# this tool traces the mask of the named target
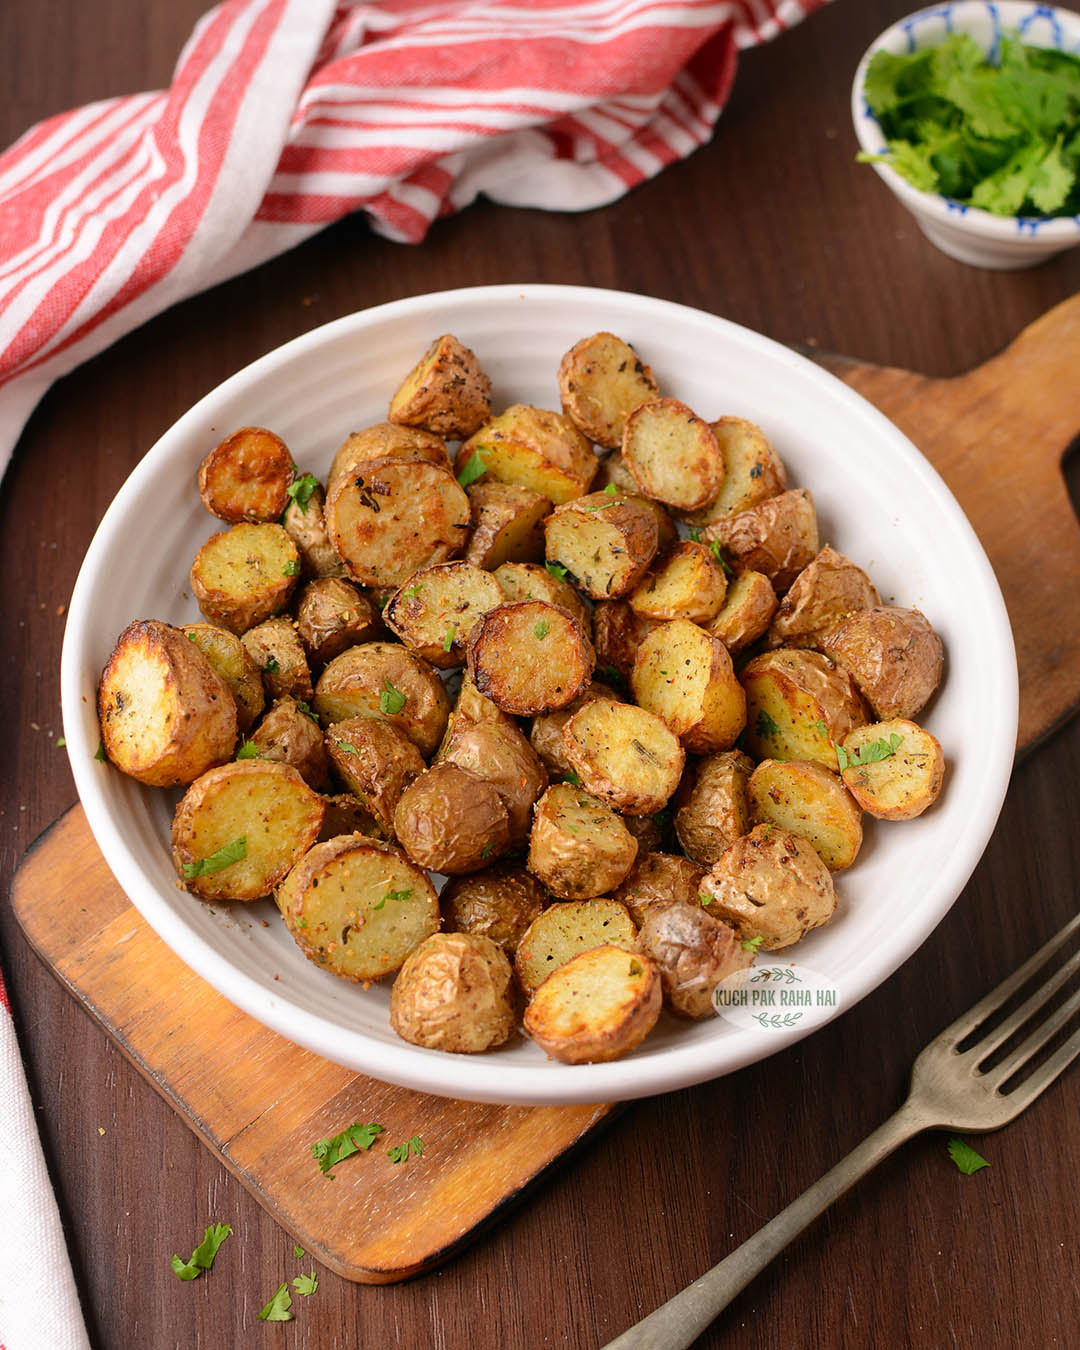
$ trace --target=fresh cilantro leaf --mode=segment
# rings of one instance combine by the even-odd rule
[[[484,456],[491,453],[487,447],[478,447],[463,467],[461,471],[457,476],[457,480],[462,488],[466,488],[486,473],[487,467]]]
[[[253,740],[243,739],[241,744],[236,754],[237,761],[252,759],[261,757],[257,744]]]
[[[298,477],[294,478],[286,490],[289,498],[305,513],[313,492],[319,487],[319,480],[312,473],[305,473]]]
[[[355,1122],[339,1134],[329,1138],[325,1138],[310,1146],[313,1157],[324,1175],[332,1175],[330,1169],[343,1159],[359,1151],[368,1151],[377,1137],[385,1128],[381,1125],[373,1122],[366,1124]]]
[[[340,740],[335,740],[335,746],[344,753],[356,756],[360,753],[353,744],[349,742]]]
[[[399,890],[391,890],[387,892],[384,898],[388,900],[401,901],[409,899],[413,894],[413,888]]]
[[[171,1259],[171,1267],[180,1280],[189,1281],[196,1279],[203,1271],[211,1268],[218,1251],[232,1231],[232,1226],[227,1224],[221,1225],[212,1224],[206,1228],[202,1242],[197,1246],[186,1263],[176,1254]]]
[[[259,1320],[277,1322],[293,1320],[293,1315],[290,1310],[292,1305],[292,1301],[287,1282],[283,1282],[269,1301],[257,1315]]]
[[[828,740],[829,738],[827,727],[823,720],[819,718],[814,724],[815,728],[820,736],[824,739]]]
[[[419,595],[421,587],[417,584],[410,587],[402,592],[403,599],[414,598]]]
[[[234,863],[246,858],[246,835],[240,837],[206,857],[183,865],[183,871],[185,878],[191,879],[199,876],[215,874]]]
[[[971,1175],[982,1168],[990,1166],[989,1162],[968,1144],[957,1136],[949,1140],[947,1146],[949,1155],[960,1171],[966,1175]]]
[[[693,526],[688,529],[689,538],[694,542],[700,542],[702,534],[701,527]]]
[[[850,766],[850,758],[846,749],[841,745],[837,744],[835,748],[838,766],[839,770],[842,772]]]
[[[568,568],[552,562],[546,562],[545,567],[548,572],[559,580],[565,580],[568,574]]]
[[[282,569],[282,574],[286,576],[296,576],[300,574],[301,570],[301,565],[299,560],[291,560],[286,563]]]
[[[394,1165],[403,1161],[409,1156],[410,1152],[416,1156],[422,1155],[424,1148],[423,1140],[418,1136],[413,1135],[406,1143],[393,1147],[387,1151],[387,1156]]]
[[[378,901],[372,903],[370,907],[373,911],[381,910],[386,905],[387,896],[383,895]]]
[[[455,624],[450,626],[445,635],[442,644],[444,652],[449,652],[453,645],[454,639],[459,626]]]
[[[587,504],[582,508],[586,511],[600,511],[611,507],[617,504],[614,499],[610,499],[600,503]]]
[[[603,490],[605,494],[613,497],[618,495],[618,489],[614,483],[608,483]]]
[[[55,744],[57,748],[66,748],[66,737],[60,736],[56,738]]]
[[[546,620],[542,620],[534,626],[534,635],[537,640],[543,640],[548,634],[550,630],[550,623]]]
[[[755,732],[758,737],[774,736],[779,732],[780,728],[765,709],[760,709],[758,713],[755,725]]]
[[[564,781],[575,787],[581,787],[581,781],[577,773],[571,770],[567,772],[564,777]]]
[[[698,898],[700,903],[703,907],[707,907],[711,903],[712,897],[703,892],[698,892]]]
[[[107,762],[107,757],[103,737],[99,741],[99,745],[94,755],[94,759],[100,762]]]
[[[300,1274],[292,1280],[292,1286],[301,1296],[308,1297],[312,1295],[318,1289],[318,1280],[313,1270],[309,1275]]]
[[[741,943],[743,949],[755,954],[759,952],[763,939],[763,934],[746,940]]]
[[[306,1253],[304,1248],[297,1244],[294,1247],[294,1257],[297,1259],[302,1259]]]
[[[490,857],[494,851],[494,843],[487,843],[481,851],[481,858],[486,859]]]
[[[390,716],[400,713],[406,704],[406,696],[394,687],[388,678],[384,678],[384,686],[379,695],[379,709],[382,714]]]
[[[847,751],[841,746],[837,746],[837,755],[838,765],[841,771],[852,766],[860,766],[885,760],[893,755],[905,738],[897,733],[891,733],[888,739],[883,738],[863,744],[854,751]]]
[[[296,700],[296,704],[297,710],[313,721],[317,726],[320,725],[319,716],[306,701],[300,700]]]
[[[726,577],[730,578],[734,576],[734,572],[730,565],[724,557],[716,540],[710,542],[710,550],[714,557],[721,567]]]
[[[269,655],[262,668],[264,673],[274,674],[280,672],[280,665],[275,656]]]

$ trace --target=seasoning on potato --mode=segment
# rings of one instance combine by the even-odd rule
[[[418,776],[404,789],[395,808],[393,824],[397,839],[413,862],[445,875],[457,875],[475,871],[502,855],[510,844],[509,813],[495,786],[453,763],[443,760]]]
[[[480,618],[470,632],[467,657],[469,674],[479,691],[505,711],[523,717],[565,707],[588,685],[595,663],[593,648],[577,620],[567,611],[542,601],[518,601],[501,604]]]
[[[637,853],[637,843],[617,813],[579,787],[563,783],[550,786],[536,805],[528,855],[528,868],[554,895],[564,899],[583,899],[605,894],[619,885],[629,872]]]
[[[587,439],[566,416],[529,405],[515,404],[487,423],[459,447],[454,466],[459,479],[466,486],[472,482],[491,479],[531,489],[558,505],[587,492],[597,469],[596,457]]]
[[[627,467],[643,495],[660,501],[678,510],[689,511],[705,506],[716,497],[724,481],[724,462],[715,436],[709,424],[684,404],[673,398],[661,398],[640,405],[626,420],[622,445],[622,454]]]
[[[388,418],[391,422],[422,428],[451,439],[467,438],[486,421],[490,413],[491,382],[474,353],[451,334],[445,334],[434,341],[391,399]]]
[[[675,797],[674,826],[679,841],[688,857],[705,867],[711,867],[733,842],[752,828],[747,792],[748,781],[754,770],[754,761],[742,751],[730,750],[705,757],[697,761],[686,774]]]
[[[755,759],[811,760],[831,769],[836,765],[834,745],[868,720],[866,706],[847,673],[819,652],[797,649],[780,649],[757,656],[744,667],[740,678],[747,700],[746,746]]]
[[[372,717],[387,721],[405,734],[426,758],[436,750],[445,731],[450,709],[450,701],[443,684],[432,667],[401,645],[378,641],[351,647],[332,660],[318,678],[312,706],[325,725],[356,716]]]
[[[941,746],[934,736],[910,720],[898,718],[861,727],[850,733],[837,748],[837,758],[844,783],[859,804],[869,815],[886,820],[907,820],[920,815],[932,805],[940,793],[944,777],[945,763]]]
[[[659,537],[656,516],[640,497],[606,491],[577,498],[557,508],[545,521],[545,553],[548,564],[564,569],[583,593],[596,600],[614,599],[627,594],[644,575],[657,552]]]
[[[558,378],[563,411],[591,441],[612,450],[621,445],[627,417],[640,405],[657,397],[659,388],[650,368],[643,363],[631,346],[610,332],[599,332],[576,343],[563,357],[559,367]]]
[[[686,755],[677,738],[659,717],[635,705],[608,700],[589,700],[562,728],[566,757],[586,790],[626,814],[637,815],[652,814],[661,809],[675,792],[681,777]]]
[[[815,646],[817,637],[837,621],[856,610],[871,608],[881,604],[878,592],[863,569],[827,544],[796,578],[777,610],[769,631],[769,645],[774,646]]]
[[[525,1012],[524,1029],[549,1056],[569,1064],[592,1063],[613,1060],[635,1049],[654,1027],[662,1006],[661,980],[655,963],[645,955],[628,953],[616,946],[602,946],[581,953],[544,980]]]
[[[481,871],[451,879],[439,894],[445,931],[480,934],[496,942],[512,959],[528,927],[545,908],[548,898],[542,884],[519,863],[503,860]]]
[[[189,579],[194,596],[207,619],[239,635],[284,609],[295,587],[301,568],[299,551],[291,538],[279,524],[256,524],[243,522],[212,536],[199,550],[192,565]]]
[[[325,748],[337,776],[344,788],[361,802],[376,820],[383,834],[392,836],[394,815],[400,797],[408,785],[425,770],[426,766],[416,745],[389,722],[360,716],[335,722],[324,734]]]
[[[724,463],[723,481],[717,495],[703,508],[679,513],[692,526],[704,526],[746,510],[758,503],[785,491],[787,484],[786,470],[774,447],[760,428],[744,419],[726,415],[710,424]]]
[[[662,719],[690,753],[706,754],[728,749],[735,743],[746,722],[746,698],[724,644],[693,623],[681,619],[657,625],[640,644],[630,676],[630,686],[637,703]]]
[[[863,833],[860,806],[834,772],[812,762],[763,760],[749,778],[747,793],[756,823],[771,823],[800,836],[812,845],[831,872],[846,868],[855,861],[862,843]]]
[[[676,904],[688,904],[696,906],[700,904],[700,883],[707,869],[684,857],[657,851],[643,851],[639,849],[639,853],[632,869],[623,882],[613,893],[613,897],[625,905],[635,923],[640,927],[652,912]]]
[[[251,756],[292,765],[314,791],[324,791],[329,785],[329,762],[320,727],[309,711],[305,712],[292,697],[285,696],[275,702],[241,748],[241,753],[251,751]]]
[[[240,639],[229,630],[207,623],[186,624],[181,631],[202,652],[218,675],[227,683],[236,704],[238,728],[241,733],[246,733],[265,707],[266,697],[261,672]]]
[[[413,573],[391,598],[383,612],[384,623],[412,650],[436,667],[450,668],[464,664],[467,639],[475,621],[504,601],[503,591],[494,576],[469,562],[460,560],[430,566]]]
[[[797,488],[766,499],[751,507],[715,521],[703,531],[703,538],[710,543],[715,543],[736,573],[749,570],[761,572],[769,579],[778,595],[783,595],[819,551],[818,525],[812,496],[808,490]]]
[[[291,453],[280,437],[265,428],[248,426],[231,433],[206,455],[198,469],[198,486],[200,498],[210,513],[231,524],[243,521],[260,522],[279,522],[289,500],[288,491],[295,475]]]
[[[820,649],[848,672],[878,718],[882,720],[915,717],[930,699],[940,682],[944,659],[943,644],[927,619],[917,610],[893,606],[878,606],[852,613],[829,629],[820,639]]]

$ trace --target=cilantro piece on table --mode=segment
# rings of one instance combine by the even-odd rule
[[[195,1249],[187,1262],[183,1261],[178,1255],[173,1255],[170,1266],[181,1281],[190,1281],[199,1277],[203,1271],[211,1268],[217,1253],[224,1242],[232,1232],[232,1225],[225,1224],[221,1225],[211,1224],[206,1228],[202,1242]]]
[[[411,1153],[416,1156],[421,1156],[424,1149],[424,1141],[418,1136],[414,1135],[406,1143],[393,1147],[386,1152],[392,1164],[397,1164],[405,1160]]]
[[[949,1155],[960,1171],[966,1175],[971,1175],[982,1168],[990,1166],[989,1162],[968,1144],[957,1136],[949,1140],[947,1146]]]
[[[301,1296],[308,1297],[312,1295],[318,1289],[318,1280],[313,1270],[310,1274],[306,1275],[302,1273],[292,1280],[292,1286]]]
[[[294,1256],[297,1259],[302,1259],[306,1253],[304,1248],[297,1243],[294,1247]]]
[[[241,836],[206,857],[183,865],[183,871],[186,878],[191,879],[199,876],[215,874],[230,865],[246,857],[246,836]]]
[[[259,1320],[276,1322],[293,1320],[293,1315],[290,1310],[292,1301],[287,1282],[283,1282],[276,1291],[272,1297],[257,1315]]]
[[[313,1157],[318,1164],[321,1172],[332,1177],[331,1169],[340,1161],[356,1152],[370,1149],[376,1138],[385,1128],[381,1125],[373,1122],[367,1123],[355,1122],[340,1133],[332,1137],[322,1139],[310,1146]]]

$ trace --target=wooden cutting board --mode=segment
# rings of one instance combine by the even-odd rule
[[[365,1284],[392,1282],[434,1266],[511,1203],[614,1109],[607,1105],[529,1108],[472,1104],[425,1096],[354,1074],[293,1045],[240,1012],[186,968],[153,933],[119,890],[92,840],[81,807],[74,807],[42,837],[22,860],[13,888],[14,909],[32,946],[122,1050],[230,1170],[299,1243],[330,1269]],[[1004,353],[966,375],[945,381],[830,357],[820,361],[885,411],[936,465],[972,521],[998,574],[1014,626],[1021,680],[1019,747],[1027,750],[1064,720],[1080,702],[1080,532],[1061,474],[1062,455],[1080,430],[1080,297],[1075,297],[1030,326]],[[350,1157],[326,1180],[313,1162],[309,1145],[357,1120],[383,1123],[385,1132],[371,1152]],[[416,1134],[425,1141],[424,1157],[393,1166],[384,1150]]]

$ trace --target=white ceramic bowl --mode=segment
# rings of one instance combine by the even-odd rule
[[[1080,13],[1024,0],[960,0],[920,10],[898,21],[874,40],[858,65],[852,86],[852,117],[861,150],[875,154],[888,150],[881,130],[862,93],[867,66],[874,53],[882,49],[898,55],[939,44],[949,33],[969,33],[989,56],[997,50],[1003,33],[1018,31],[1025,44],[1054,48],[1080,55]],[[887,164],[877,163],[872,167],[912,215],[927,238],[949,256],[970,265],[999,270],[1031,267],[1080,242],[1080,217],[1031,218],[998,216],[915,188]]]
[[[1017,684],[1011,633],[995,577],[964,515],[930,465],[889,421],[839,381],[782,346],[719,318],[647,297],[580,288],[530,285],[480,288],[407,299],[344,318],[292,341],[225,381],[177,422],[146,455],[112,503],[92,541],[72,596],[61,669],[64,730],[77,787],[98,844],[123,889],[163,940],[211,985],[255,1018],[309,1049],[369,1075],[433,1093],[479,1100],[537,1103],[605,1101],[659,1093],[727,1073],[789,1044],[806,1031],[744,1030],[716,1018],[687,1026],[666,1018],[635,1053],[617,1062],[584,1066],[558,1065],[525,1038],[485,1056],[456,1056],[418,1048],[398,1039],[387,1022],[388,989],[344,983],[303,958],[269,901],[211,908],[177,888],[169,854],[170,795],[143,787],[93,758],[100,737],[94,710],[95,683],[119,632],[134,618],[155,617],[179,623],[198,617],[186,579],[194,552],[216,527],[198,502],[195,469],[208,448],[237,424],[265,424],[282,434],[302,469],[324,474],[335,449],[348,431],[383,419],[390,393],[434,335],[451,330],[476,351],[493,378],[496,405],[519,400],[557,408],[556,372],[561,355],[584,334],[607,328],[633,342],[653,367],[661,386],[707,416],[738,414],[762,425],[777,446],[795,483],[813,489],[823,536],[866,566],[885,597],[923,609],[943,637],[948,656],[945,682],[924,719],[942,743],[949,765],[943,797],[923,818],[900,826],[873,823],[858,864],[838,879],[841,902],[835,920],[791,952],[839,985],[842,1012],[881,982],[920,945],[956,899],[988,842],[1007,786],[1016,736]]]

